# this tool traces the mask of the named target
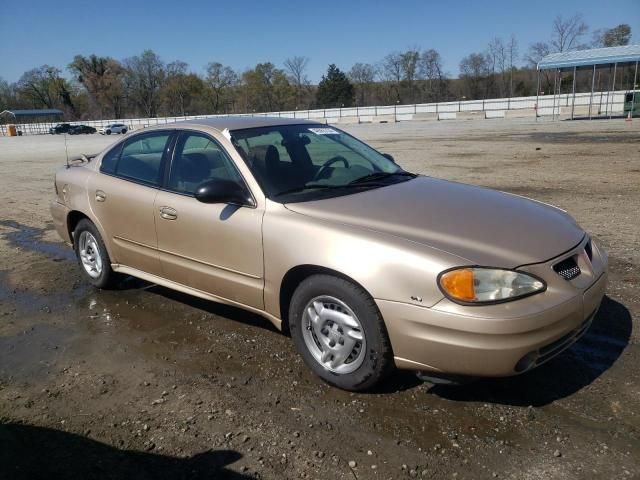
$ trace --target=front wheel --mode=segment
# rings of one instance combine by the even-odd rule
[[[123,134],[123,135],[127,133],[127,129],[122,129],[121,133]]]
[[[393,356],[383,319],[375,303],[369,294],[360,287],[344,279],[328,275],[314,275],[304,280],[295,291],[291,302],[289,314],[289,325],[294,344],[305,362],[315,373],[328,383],[346,390],[359,391],[371,388],[388,374],[393,365]]]
[[[79,222],[74,231],[74,249],[84,277],[93,285],[99,288],[106,289],[112,287],[115,283],[117,274],[111,269],[111,262],[103,241],[95,225],[87,219],[84,219]]]
[[[107,130],[105,133],[108,135],[111,135],[111,130]]]

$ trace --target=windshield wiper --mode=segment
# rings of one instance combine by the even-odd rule
[[[374,172],[354,180],[349,183],[349,185],[354,185],[368,183],[374,181],[379,180],[390,177],[397,176],[401,176],[414,178],[418,175],[416,174],[404,171],[397,172]]]
[[[277,193],[273,196],[281,196],[287,194],[300,192],[309,189],[322,189],[341,188],[346,185],[338,185],[316,184],[308,184],[305,185],[289,189]]]
[[[288,194],[295,193],[310,189],[346,189],[353,188],[376,187],[384,186],[387,184],[380,183],[376,183],[377,180],[394,176],[398,176],[414,178],[419,175],[405,171],[393,172],[395,173],[383,172],[375,172],[364,176],[345,184],[339,185],[317,184],[308,184],[279,192],[274,195],[276,197]]]
[[[362,188],[366,188],[378,186],[384,186],[384,184],[377,184],[373,182],[368,182],[361,184],[356,184],[350,181],[350,183],[339,185],[317,184],[309,184],[282,191],[274,195],[276,197],[288,194],[301,192],[310,189],[345,189]]]

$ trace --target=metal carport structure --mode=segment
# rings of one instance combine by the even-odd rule
[[[6,117],[13,118],[13,123],[18,124],[23,124],[22,128],[31,128],[39,133],[42,128],[41,124],[45,123],[49,123],[53,121],[60,121],[65,113],[59,109],[27,109],[23,110],[15,109],[0,111],[0,118]],[[0,129],[0,134],[4,134],[4,129]]]
[[[591,95],[589,103],[589,119],[592,119],[592,111],[596,69],[599,66],[613,66],[613,77],[607,92],[607,109],[610,119],[613,112],[609,108],[610,93],[615,91],[616,74],[619,66],[628,66],[634,68],[634,72],[632,85],[631,116],[633,114],[636,103],[636,90],[638,71],[638,64],[640,60],[640,45],[627,45],[625,46],[569,51],[550,54],[542,58],[537,65],[537,79],[536,104],[538,106],[540,90],[540,71],[545,70],[554,70],[554,101],[552,113],[555,119],[555,107],[556,89],[561,91],[563,71],[573,70],[572,81],[572,96],[571,119],[574,118],[576,79],[578,68],[591,67],[592,72],[591,83]]]

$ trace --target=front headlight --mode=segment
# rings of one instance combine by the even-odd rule
[[[542,280],[525,273],[502,269],[479,267],[464,267],[445,271],[439,275],[438,280],[440,288],[447,297],[454,301],[461,303],[477,304],[498,303],[508,301],[542,292],[546,289],[546,284]]]

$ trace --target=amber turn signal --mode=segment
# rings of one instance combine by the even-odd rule
[[[474,301],[476,298],[474,286],[474,274],[472,269],[461,269],[447,272],[442,275],[440,279],[440,283],[443,289],[453,298],[463,301]]]

